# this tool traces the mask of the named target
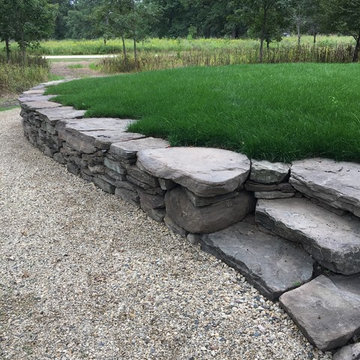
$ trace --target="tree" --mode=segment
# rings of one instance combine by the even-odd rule
[[[358,62],[359,58],[360,44],[360,0],[323,0],[322,5],[323,11],[327,13],[328,25],[329,29],[332,29],[348,35],[353,36],[356,42],[355,48],[353,56],[353,62]]]
[[[31,45],[36,43],[40,40],[49,37],[53,32],[57,7],[54,5],[49,4],[47,0],[11,0],[11,12],[15,14],[13,24],[11,25],[13,30],[12,37],[18,43],[22,56],[24,62],[25,60],[26,48]]]
[[[263,62],[264,46],[264,42],[266,41],[268,45],[274,39],[281,40],[281,36],[284,29],[288,24],[290,5],[289,0],[243,0],[243,6],[234,13],[238,13],[248,27],[250,36],[261,39],[260,40],[259,62]]]
[[[8,63],[10,59],[10,41],[13,36],[14,31],[13,28],[13,24],[14,20],[13,15],[14,15],[11,8],[11,4],[12,4],[10,0],[0,0],[0,10],[1,8],[0,17],[0,41],[4,41],[5,42],[6,54]]]

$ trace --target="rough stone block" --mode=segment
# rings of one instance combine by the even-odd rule
[[[260,161],[252,160],[251,164],[251,168],[250,179],[251,180],[258,183],[269,184],[280,183],[284,181],[288,177],[290,169],[290,165],[282,163],[273,163],[266,161]]]

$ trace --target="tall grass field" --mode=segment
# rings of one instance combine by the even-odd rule
[[[360,64],[302,64],[243,65],[216,67],[198,67],[138,73],[102,78],[78,80],[49,88],[48,93],[60,95],[55,99],[66,105],[72,105],[79,109],[87,109],[87,117],[115,117],[140,119],[129,130],[151,136],[166,138],[172,145],[201,146],[225,148],[247,154],[251,158],[273,161],[285,161],[313,157],[323,157],[360,162],[360,82],[355,79],[360,79]]]

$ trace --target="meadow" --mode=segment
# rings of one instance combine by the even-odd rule
[[[216,67],[194,67],[123,75],[104,78],[78,80],[50,88],[47,93],[58,94],[56,100],[64,104],[87,110],[86,117],[114,117],[140,119],[138,123],[131,126],[129,130],[149,135],[168,139],[172,145],[219,147],[244,153],[252,158],[273,161],[285,161],[313,157],[328,157],[333,159],[360,162],[360,83],[354,80],[360,77],[360,64],[307,64],[301,64],[243,65]]]

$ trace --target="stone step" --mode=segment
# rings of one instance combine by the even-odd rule
[[[350,345],[346,346],[334,354],[333,359],[334,360],[360,360],[360,343]]]
[[[335,208],[348,211],[360,217],[360,164],[344,162],[336,162],[332,160],[324,159],[310,159],[301,161],[294,162],[291,171],[290,183],[299,191],[309,197],[317,199]]]
[[[308,339],[321,350],[325,351],[335,349],[346,344],[355,336],[360,332],[360,275],[347,277],[339,275],[328,277],[321,275],[312,281],[296,289],[283,294],[280,298],[280,303],[293,319],[303,332]]]
[[[321,265],[334,272],[348,275],[355,274],[360,272],[360,220],[353,216],[340,216],[314,204],[311,201],[304,198],[293,198],[291,199],[269,200],[260,200],[257,205],[256,212],[256,221],[260,224],[274,233],[286,239],[301,243],[307,252],[309,252]]]
[[[212,197],[229,193],[234,191],[243,185],[249,174],[250,170],[250,162],[248,158],[241,154],[225,150],[209,148],[175,147],[174,148],[158,149],[149,149],[138,152],[138,166],[152,175],[156,177],[172,181],[181,185],[200,197]]]
[[[254,225],[245,222],[241,222],[227,229],[214,233],[200,236],[200,241],[204,250],[211,253],[239,271],[264,295],[272,300],[276,299],[283,293],[311,280],[313,272],[313,260],[299,245],[288,241],[277,236],[270,235],[261,231]]]

